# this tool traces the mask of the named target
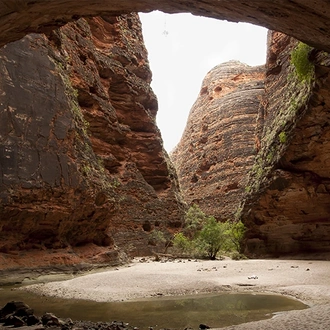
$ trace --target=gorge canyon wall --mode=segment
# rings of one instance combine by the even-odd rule
[[[197,204],[206,214],[215,216],[219,220],[233,219],[239,205],[247,183],[247,174],[253,164],[256,153],[255,134],[259,104],[264,92],[264,86],[265,70],[263,66],[257,67],[252,67],[236,61],[231,61],[219,65],[212,69],[204,78],[199,95],[190,112],[187,124],[180,142],[170,155],[177,169],[182,191],[188,204]]]
[[[155,123],[157,100],[150,87],[151,74],[143,41],[140,22],[137,13],[119,16],[82,19],[53,31],[48,38],[41,34],[30,34],[20,41],[9,44],[0,50],[1,91],[0,100],[0,179],[0,236],[1,268],[35,265],[94,263],[118,263],[125,254],[129,256],[150,254],[152,250],[150,234],[155,228],[166,232],[181,225],[183,209],[175,171],[163,147],[160,133]],[[29,250],[33,257],[29,258]]]
[[[252,255],[278,255],[300,253],[324,253],[330,251],[329,238],[330,231],[329,184],[329,106],[329,57],[327,53],[306,46],[294,39],[280,33],[272,32],[269,39],[265,91],[263,112],[259,114],[259,129],[257,133],[261,141],[261,145],[247,185],[247,193],[241,206],[242,219],[248,228],[246,252]]]
[[[329,239],[330,233],[329,172],[329,57],[328,53],[314,49],[282,33],[270,31],[268,41],[268,51],[265,72],[260,68],[250,68],[238,63],[231,62],[220,65],[209,72],[204,80],[200,94],[190,113],[186,129],[172,156],[178,170],[179,178],[185,198],[189,204],[197,203],[204,212],[221,220],[242,220],[247,229],[244,245],[245,253],[250,256],[281,256],[287,254],[326,253],[330,251]]]
[[[235,213],[248,227],[246,246],[250,255],[270,254],[275,255],[293,252],[328,251],[329,230],[327,138],[329,99],[328,54],[321,50],[330,51],[329,3],[321,0],[312,2],[307,0],[234,2],[228,0],[199,2],[193,1],[79,1],[42,1],[14,0],[0,3],[0,44],[6,46],[1,49],[1,178],[1,266],[8,268],[30,263],[38,266],[40,259],[27,257],[27,250],[39,251],[44,263],[75,264],[85,261],[113,263],[121,259],[120,250],[132,255],[150,252],[149,234],[155,228],[171,230],[181,226],[183,210],[175,172],[162,148],[160,135],[155,124],[156,100],[149,87],[150,75],[138,22],[133,15],[118,16],[123,13],[161,9],[167,12],[188,12],[223,19],[251,22],[284,32],[318,48],[305,54],[315,70],[315,80],[298,78],[290,57],[298,41],[284,35],[273,33],[266,70],[265,97],[261,99],[255,136],[256,155],[241,198],[242,202]],[[9,44],[30,32],[47,33],[29,35],[17,43]],[[75,24],[63,25],[86,16]],[[103,14],[103,19],[90,17]]]

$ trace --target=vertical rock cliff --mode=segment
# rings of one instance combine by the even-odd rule
[[[156,125],[157,100],[150,87],[151,75],[142,36],[140,23],[136,13],[114,17],[99,17],[68,24],[52,33],[49,38],[39,34],[30,34],[20,41],[9,44],[0,50],[0,199],[0,249],[3,258],[0,266],[7,268],[23,263],[23,251],[38,252],[39,261],[34,260],[35,264],[94,262],[118,262],[121,250],[131,255],[150,253],[149,234],[155,228],[166,231],[180,226],[183,214],[176,174],[163,147],[160,133]],[[29,265],[26,252],[24,264]]]
[[[265,86],[264,112],[259,114],[260,122],[259,136],[261,141],[261,147],[250,175],[248,187],[249,192],[244,200],[242,211],[242,219],[248,228],[246,252],[257,255],[264,254],[281,255],[287,253],[329,252],[330,220],[329,151],[329,111],[330,107],[328,91],[330,87],[329,72],[329,57],[327,53],[315,50],[281,33],[271,32],[269,39],[269,45]]]
[[[247,181],[247,175],[253,164],[256,152],[255,134],[258,110],[264,90],[264,67],[251,67],[236,61],[231,61],[217,66],[208,73],[203,81],[200,93],[190,112],[186,128],[180,142],[171,155],[178,172],[179,179],[184,196],[188,204],[196,203],[206,213],[214,216],[218,219],[232,219],[241,200]]]
[[[246,68],[240,64],[228,63],[217,67],[210,72],[205,79],[198,99],[192,108],[184,135],[173,155],[183,192],[188,203],[197,203],[207,214],[213,214],[219,219],[237,218],[243,221],[247,228],[245,252],[250,256],[316,253],[330,252],[330,159],[329,121],[330,57],[326,52],[316,50],[290,37],[278,32],[269,32],[268,51],[265,75],[261,68]]]

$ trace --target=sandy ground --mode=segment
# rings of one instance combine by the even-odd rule
[[[271,319],[243,324],[221,329],[296,329],[306,329],[311,330],[322,329],[330,329],[330,261],[284,260],[251,260],[235,261],[231,260],[213,261],[178,260],[163,262],[143,261],[136,259],[130,265],[97,273],[93,273],[64,281],[32,285],[27,288],[42,294],[66,298],[77,298],[104,301],[134,300],[161,295],[171,295],[194,294],[210,292],[262,292],[277,293],[296,298],[309,305],[309,309],[297,311],[292,311],[278,314]]]

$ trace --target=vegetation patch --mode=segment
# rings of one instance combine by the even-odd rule
[[[294,65],[296,74],[300,81],[305,81],[309,82],[313,79],[314,73],[314,68],[313,64],[309,61],[309,54],[312,48],[312,47],[309,46],[301,42],[299,42],[295,49],[291,52],[291,63]]]
[[[312,48],[298,41],[290,53],[290,63],[286,70],[286,82],[281,91],[279,102],[275,102],[275,106],[271,106],[269,102],[267,103],[268,111],[274,115],[268,119],[263,128],[262,136],[260,137],[261,147],[258,152],[255,159],[254,164],[249,173],[249,178],[246,186],[245,193],[235,215],[237,220],[241,219],[246,210],[245,206],[255,199],[267,185],[272,171],[277,165],[289,144],[288,142],[292,135],[297,124],[308,108],[309,101],[315,81],[314,76],[314,65],[309,60],[309,54]],[[270,95],[270,100],[274,96]]]
[[[287,141],[287,136],[285,132],[283,130],[279,135],[279,141],[282,143],[286,143]]]
[[[245,226],[241,221],[235,222],[230,221],[222,222],[217,221],[214,217],[205,215],[196,204],[189,208],[186,214],[185,221],[185,225],[182,231],[174,235],[173,242],[174,248],[179,252],[187,255],[188,256],[206,257],[215,260],[219,253],[233,253],[237,256],[240,252],[240,247],[245,231]]]

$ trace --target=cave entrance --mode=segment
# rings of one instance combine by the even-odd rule
[[[161,131],[165,149],[169,152],[176,146],[180,139],[186,124],[189,112],[199,93],[203,79],[209,70],[221,63],[231,60],[237,60],[252,66],[264,64],[266,59],[267,37],[267,29],[246,23],[235,23],[187,14],[168,14],[158,11],[154,11],[148,14],[144,13],[139,14],[142,24],[143,35],[148,54],[153,79],[151,85],[158,99],[158,105],[157,124]]]

